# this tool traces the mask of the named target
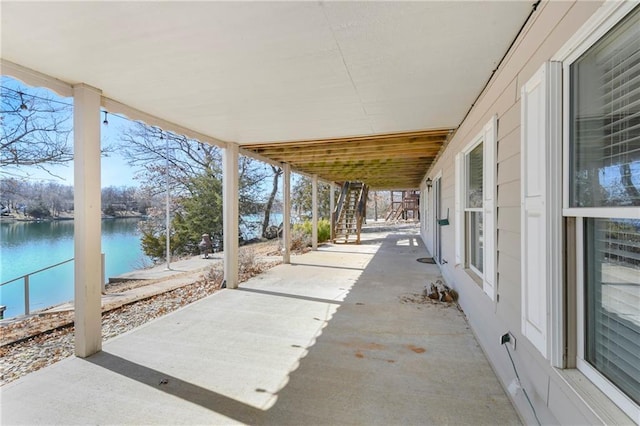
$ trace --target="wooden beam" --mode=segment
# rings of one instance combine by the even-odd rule
[[[331,168],[316,168],[310,167],[305,170],[310,173],[311,171],[319,173],[321,172],[329,175],[345,173],[357,173],[361,175],[380,175],[390,173],[395,171],[394,176],[411,176],[423,174],[422,170],[426,170],[426,166],[406,168],[406,170],[395,170],[395,167],[382,167],[376,168],[358,167]]]
[[[299,169],[305,171],[309,170],[322,171],[344,171],[362,168],[372,171],[380,172],[381,171],[393,171],[397,173],[402,173],[409,172],[413,169],[418,168],[426,168],[431,163],[428,161],[403,161],[399,162],[362,162],[327,164],[293,164]]]
[[[379,151],[361,151],[345,152],[307,153],[303,151],[279,154],[271,154],[270,158],[277,162],[296,162],[311,161],[315,162],[326,161],[342,161],[353,158],[364,159],[407,158],[405,157],[420,158],[435,158],[440,149],[426,149],[420,148],[418,149],[402,149]]]
[[[446,138],[438,137],[439,138],[419,139],[414,138],[406,139],[383,140],[371,141],[362,141],[358,142],[344,141],[337,143],[318,144],[304,145],[306,144],[296,145],[287,144],[275,145],[243,146],[243,148],[254,152],[267,155],[288,152],[292,150],[301,150],[309,152],[316,152],[320,153],[329,150],[356,149],[360,150],[365,149],[379,149],[405,147],[427,147],[433,145],[440,145],[444,142]]]
[[[436,129],[429,130],[371,135],[365,135],[349,137],[322,139],[291,141],[277,141],[251,144],[243,144],[242,148],[251,149],[256,147],[273,146],[287,147],[287,145],[292,146],[310,145],[317,144],[324,145],[334,143],[343,143],[348,141],[352,142],[361,141],[384,140],[391,141],[389,140],[417,137],[434,137],[447,138],[453,131],[453,129]]]

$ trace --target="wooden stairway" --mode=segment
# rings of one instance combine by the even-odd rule
[[[366,214],[366,206],[368,187],[364,184],[360,182],[346,182],[342,185],[342,189],[335,210],[332,215],[333,225],[333,230],[332,241],[335,243],[360,243],[361,226]]]

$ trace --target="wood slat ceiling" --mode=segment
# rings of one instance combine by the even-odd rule
[[[332,139],[250,144],[241,145],[244,149],[277,162],[290,164],[292,169],[312,175],[317,175],[322,179],[335,182],[352,181],[362,181],[374,189],[418,189],[425,174],[453,130],[449,129],[439,129],[414,132]]]

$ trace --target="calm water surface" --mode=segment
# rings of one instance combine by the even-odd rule
[[[74,256],[73,229],[73,221],[0,223],[0,283],[69,259]],[[135,269],[139,269],[151,263],[149,258],[142,251],[137,226],[140,219],[110,219],[102,221],[102,251],[105,255],[106,279]],[[68,301],[73,299],[73,261],[50,270],[33,275],[30,279],[30,310],[34,311]],[[0,305],[6,306],[5,319],[24,313],[23,279],[0,287]]]

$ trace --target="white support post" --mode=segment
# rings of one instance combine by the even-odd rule
[[[318,224],[318,179],[317,175],[313,175],[312,180],[312,250],[317,250],[318,246],[318,234],[317,230]]]
[[[283,263],[290,264],[291,231],[291,220],[290,216],[291,208],[291,198],[290,194],[291,190],[291,183],[290,179],[291,175],[291,166],[287,163],[283,163],[283,170],[284,171],[283,178]]]
[[[106,293],[106,265],[105,261],[106,261],[104,253],[101,253],[101,293],[104,294]]]
[[[101,329],[101,298],[102,276],[101,235],[101,162],[100,117],[101,91],[84,84],[79,84],[73,87],[74,105],[74,198],[75,316],[75,355],[84,358],[100,351],[102,342]]]
[[[170,203],[170,178],[169,167],[170,163],[169,156],[170,153],[169,148],[169,138],[167,134],[165,142],[166,143],[165,148],[166,149],[165,156],[165,183],[166,187],[165,200],[165,231],[166,235],[165,242],[165,246],[166,270],[171,270],[171,226]],[[162,138],[162,130],[161,132],[161,140]]]
[[[333,218],[335,206],[335,184],[331,182],[330,187],[330,208],[329,206],[330,212],[330,219],[329,217],[330,225],[330,235],[332,239],[334,235],[334,223]]]
[[[223,235],[224,245],[223,249],[224,265],[224,277],[227,288],[233,289],[238,287],[238,278],[239,260],[238,251],[239,247],[238,240],[238,186],[239,182],[238,163],[239,149],[237,144],[229,143],[224,150],[223,159]]]

